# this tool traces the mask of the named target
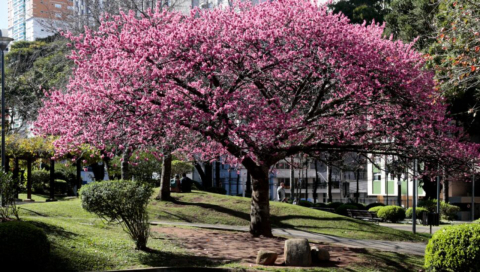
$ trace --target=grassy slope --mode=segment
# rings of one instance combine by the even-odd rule
[[[20,211],[20,216],[22,220],[28,221],[43,229],[46,233],[52,245],[51,250],[51,260],[49,266],[45,271],[84,271],[134,268],[177,265],[181,259],[188,258],[193,260],[196,265],[213,265],[210,261],[193,256],[185,255],[185,251],[174,241],[170,241],[157,234],[150,238],[148,244],[152,251],[148,253],[134,250],[134,244],[119,225],[107,225],[94,215],[84,211],[81,207],[80,200],[73,200],[48,203],[41,203],[22,205]]]
[[[284,203],[274,202],[270,202],[270,210],[272,227],[280,227],[293,228],[312,232],[332,235],[349,238],[360,239],[369,239],[399,241],[428,241],[428,235],[415,235],[406,231],[402,231],[380,226],[367,222],[361,220],[357,220],[335,214],[302,207]],[[175,202],[168,202],[152,201],[149,210],[152,220],[176,221],[202,223],[234,225],[248,225],[250,220],[250,199],[246,198],[220,195],[204,192],[194,191],[193,193],[181,194],[173,194]]]
[[[187,259],[189,266],[213,267],[211,266],[242,267],[241,263],[233,263],[225,265],[217,260],[211,260],[189,254],[183,249],[180,241],[172,240],[156,232],[149,240],[148,245],[152,252],[143,252],[134,250],[134,244],[119,226],[106,225],[94,215],[84,211],[81,207],[80,201],[76,199],[49,203],[39,203],[22,205],[20,214],[22,219],[31,222],[44,230],[47,234],[52,245],[51,260],[50,265],[44,271],[85,271],[167,266],[184,266]],[[422,268],[423,258],[418,256],[411,256],[400,254],[368,250],[358,255],[366,261],[364,265],[349,267],[344,269],[330,268],[315,268],[309,271],[373,271],[417,271]],[[238,219],[240,214],[230,215],[225,214],[225,210],[208,212],[208,208],[203,207],[201,213],[191,218],[200,219],[205,222],[219,221],[220,223],[241,222],[248,225],[248,220]],[[248,211],[248,202],[241,198],[232,198],[223,196],[200,193],[189,194],[187,197],[207,199],[211,202],[218,201],[213,206],[220,205],[226,209],[234,209],[239,203],[247,206]],[[151,212],[155,213],[159,209],[163,209],[164,204],[154,201],[150,207]],[[276,271],[298,271],[300,270],[277,267],[269,270]],[[189,205],[183,206],[184,211],[195,212]],[[166,214],[177,212],[177,210],[165,209]],[[234,204],[231,200],[239,202]],[[279,208],[284,207],[273,204]],[[183,207],[174,207],[178,209]]]

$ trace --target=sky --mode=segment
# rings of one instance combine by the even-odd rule
[[[0,29],[7,29],[8,27],[8,19],[7,0],[0,0]]]

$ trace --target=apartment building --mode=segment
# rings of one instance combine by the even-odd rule
[[[57,29],[62,29],[66,27],[65,21],[73,9],[73,0],[8,0],[8,26],[9,34],[15,41],[19,41],[23,40],[28,41],[33,41],[39,38],[44,38],[52,35],[56,33]]]

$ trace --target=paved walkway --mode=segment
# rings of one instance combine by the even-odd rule
[[[328,243],[349,247],[362,248],[370,248],[379,250],[418,255],[424,255],[426,244],[422,243],[401,242],[374,240],[360,240],[345,238],[322,234],[308,232],[299,230],[279,228],[274,228],[272,231],[274,235],[293,238],[305,238],[311,241],[314,241]],[[150,223],[154,225],[166,225],[185,226],[220,230],[243,231],[248,231],[250,227],[244,226],[234,226],[214,224],[206,224],[192,223],[176,222],[156,221]]]
[[[402,224],[384,223],[380,223],[381,226],[387,227],[395,229],[407,231],[412,232],[412,225],[410,224]],[[418,224],[417,223],[416,228],[417,233],[430,233],[430,227],[428,226],[423,226],[422,224]],[[445,226],[450,226],[448,225],[441,225],[439,226],[432,226],[432,234],[441,229]]]

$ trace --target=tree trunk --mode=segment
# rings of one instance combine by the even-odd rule
[[[355,192],[356,203],[359,203],[359,179],[360,169],[357,169],[356,172],[356,194]]]
[[[222,186],[220,180],[220,169],[221,171],[220,167],[221,163],[218,161],[216,161],[215,164],[215,185],[217,188],[221,188]]]
[[[245,196],[247,197],[251,197],[252,195],[252,187],[250,171],[247,170],[247,176],[245,192]]]
[[[327,202],[330,203],[332,202],[332,168],[330,164],[328,162],[327,165]]]
[[[290,170],[290,192],[292,203],[296,203],[295,200],[295,183],[294,170],[293,166],[294,160],[293,156],[291,157]]]
[[[206,162],[205,163],[205,171],[206,183],[202,185],[206,188],[210,188],[213,187],[213,176],[212,174],[213,170],[212,163],[208,161]],[[202,182],[203,184],[203,181]]]
[[[129,155],[128,149],[126,148],[122,155],[121,170],[121,179],[123,180],[127,180],[131,179],[131,177],[129,169],[129,164],[128,164],[130,156]]]
[[[163,156],[162,169],[162,173],[161,180],[160,191],[157,197],[155,198],[158,200],[166,201],[167,200],[171,200],[170,189],[170,182],[171,172],[172,158],[171,154],[167,154]]]
[[[253,167],[250,171],[252,179],[252,188],[253,186],[251,205],[251,214],[250,233],[256,237],[260,236],[269,237],[273,237],[271,229],[269,209],[269,178],[268,171],[269,167],[265,166],[261,166],[259,167]]]
[[[313,189],[313,201],[315,204],[318,196],[317,191],[319,183],[318,170],[318,161],[316,160],[314,160],[315,168],[315,179]]]

